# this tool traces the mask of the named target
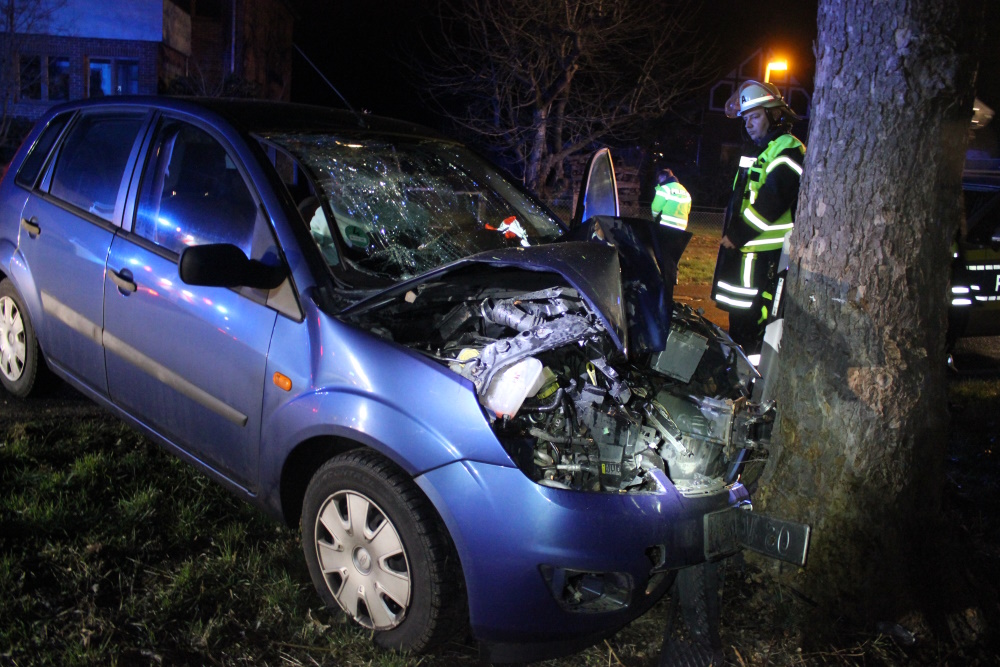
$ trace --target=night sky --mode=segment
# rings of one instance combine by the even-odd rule
[[[370,0],[366,1],[294,0],[298,10],[295,41],[355,108],[438,126],[440,119],[424,107],[405,63],[420,56],[424,38],[433,40],[437,23],[431,10],[436,4],[433,0]],[[810,88],[815,67],[813,48],[816,37],[817,0],[770,0],[761,3],[748,0],[714,0],[701,3],[698,28],[703,36],[706,57],[715,56],[730,69],[761,45],[789,58],[791,73]],[[990,46],[991,36],[1000,32],[1000,2],[987,0],[987,25],[999,27],[988,29],[978,85],[979,96],[995,110],[1000,111],[1000,49]],[[295,53],[292,96],[294,100],[343,108],[340,97]]]
[[[418,0],[371,0],[367,2],[329,2],[325,0],[299,0],[299,16],[296,26],[296,42],[354,107],[376,113],[433,124],[434,116],[422,108],[418,93],[412,86],[412,77],[404,63],[422,51],[424,38],[433,39],[436,23],[430,9],[436,3]],[[812,42],[815,38],[817,0],[772,0],[762,3],[732,0],[716,0],[702,3],[698,28],[704,36],[706,56],[715,56],[733,66],[760,45],[769,46],[787,56],[792,64],[793,74],[805,83],[810,83],[813,71]],[[296,101],[343,107],[341,100],[300,56],[295,54],[292,97]]]

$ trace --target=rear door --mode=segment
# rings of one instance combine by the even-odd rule
[[[104,272],[109,246],[121,222],[128,182],[138,151],[148,112],[141,110],[83,112],[72,120],[56,153],[29,196],[22,212],[18,246],[32,280],[32,299],[41,304],[41,317],[36,317],[36,330],[47,361],[98,393],[107,395],[107,385],[102,344]]]
[[[230,146],[208,129],[191,121],[165,117],[158,122],[138,186],[133,228],[115,238],[108,257],[105,308],[105,342],[111,400],[185,451],[248,490],[255,487],[265,364],[277,312],[266,306],[267,292],[248,288],[233,289],[184,285],[178,275],[178,258],[185,247],[209,243],[232,243],[252,258],[274,264],[278,253],[270,225]]]

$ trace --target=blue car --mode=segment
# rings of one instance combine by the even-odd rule
[[[683,232],[617,216],[610,159],[595,161],[575,219],[567,225],[484,159],[426,128],[347,112],[268,102],[128,97],[72,103],[52,109],[26,139],[0,184],[0,381],[8,393],[25,398],[55,374],[271,516],[301,530],[305,560],[321,599],[370,630],[380,647],[424,652],[467,627],[493,661],[571,653],[612,633],[654,605],[682,568],[726,557],[746,545],[801,564],[806,556],[801,535],[750,512],[750,490],[765,468],[774,408],[750,400],[757,373],[727,335],[695,312],[671,302],[677,260],[689,237]]]

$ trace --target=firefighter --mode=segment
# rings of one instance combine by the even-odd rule
[[[678,181],[670,168],[664,168],[657,173],[657,184],[652,205],[652,212],[654,220],[658,220],[660,224],[686,231],[692,200],[690,194]]]
[[[799,118],[786,104],[777,88],[773,84],[747,80],[726,103],[726,116],[743,118],[746,134],[753,143],[755,155],[741,157],[732,197],[727,211],[713,285],[712,296],[719,308],[728,312],[731,336],[749,354],[758,354],[775,293],[778,263],[784,239],[793,228],[805,145],[790,133],[791,123]]]

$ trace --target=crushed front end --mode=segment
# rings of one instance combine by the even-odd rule
[[[764,470],[775,410],[750,399],[757,372],[725,332],[685,305],[671,305],[660,351],[628,351],[638,283],[607,287],[608,280],[594,278],[620,275],[616,256],[593,243],[566,249],[563,257],[578,253],[589,261],[578,270],[550,255],[533,263],[530,252],[469,262],[409,284],[350,315],[360,327],[429,356],[472,385],[490,430],[517,468],[501,469],[470,460],[423,474],[421,485],[438,507],[451,505],[445,517],[460,553],[493,553],[493,559],[463,559],[463,570],[470,587],[470,615],[475,636],[493,646],[493,655],[538,659],[575,650],[619,628],[648,609],[666,591],[678,570],[731,554],[744,547],[736,520],[750,511],[750,491]],[[554,649],[517,653],[525,641]],[[481,499],[460,504],[443,502],[445,498]]]

